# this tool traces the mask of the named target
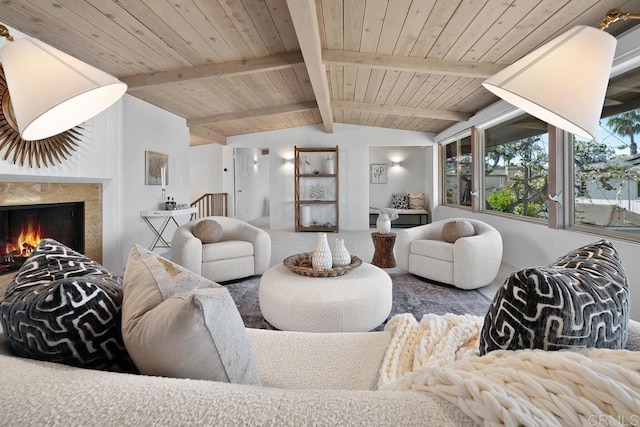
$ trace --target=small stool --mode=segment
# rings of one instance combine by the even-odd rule
[[[382,234],[377,232],[370,233],[371,234],[375,250],[371,264],[372,264],[381,268],[392,268],[396,266],[396,263],[393,251],[396,237],[395,233]]]

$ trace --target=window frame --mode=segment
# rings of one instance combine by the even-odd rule
[[[445,206],[458,208],[471,211],[473,210],[474,199],[473,194],[476,188],[475,179],[476,162],[474,148],[474,138],[472,128],[458,134],[440,143],[439,168],[443,172],[439,174],[440,178],[440,205]],[[470,206],[460,204],[460,183],[459,166],[461,158],[461,141],[466,138],[470,138],[471,150],[471,189],[472,197]],[[456,144],[456,172],[458,193],[456,199],[459,203],[451,203],[447,202],[446,190],[447,174],[446,165],[447,155],[446,151],[448,146],[452,144]]]
[[[486,208],[485,171],[485,165],[486,131],[489,129],[514,119],[528,115],[527,113],[517,108],[513,108],[508,112],[482,125],[477,127],[477,136],[476,149],[478,154],[474,160],[474,166],[476,173],[478,183],[476,200],[478,205],[474,211],[489,215],[493,215],[505,218],[514,219],[537,224],[549,224],[549,219],[531,217],[524,215],[493,210]],[[552,148],[552,133],[555,128],[547,123],[547,131],[549,142],[548,188],[551,188],[552,168],[551,154]],[[551,201],[549,201],[549,206],[551,206]],[[474,143],[472,139],[472,147]]]
[[[564,229],[570,231],[579,232],[605,238],[609,238],[636,243],[640,243],[640,234],[636,235],[626,232],[622,232],[575,222],[575,183],[574,146],[572,142],[572,133],[561,131],[564,135],[566,143],[564,148],[565,150],[565,160],[563,166],[565,179],[564,186],[565,190],[564,205]]]
[[[549,138],[548,193],[549,201],[549,214],[547,219],[530,217],[522,215],[489,210],[484,207],[486,202],[484,175],[485,133],[486,129],[525,114],[520,110],[515,110],[515,114],[505,115],[496,120],[479,127],[471,128],[472,166],[472,206],[448,203],[440,203],[444,206],[452,207],[514,220],[545,225],[550,228],[583,233],[599,237],[609,238],[636,243],[640,243],[640,235],[635,235],[628,233],[575,223],[575,195],[574,180],[575,176],[574,155],[574,148],[572,142],[572,134],[550,125],[546,125]],[[457,160],[460,158],[459,142],[470,133],[461,133],[447,142],[441,144],[441,179],[442,199],[446,198],[444,185],[446,154],[446,144],[457,143]]]

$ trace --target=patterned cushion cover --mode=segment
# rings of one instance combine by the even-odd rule
[[[19,356],[95,369],[134,372],[135,368],[125,349],[121,334],[122,280],[96,262],[51,239],[43,239],[8,285],[3,301],[0,304],[0,316],[10,349]]]
[[[610,242],[603,240],[575,250],[557,260],[548,266],[526,269],[512,274],[499,289],[485,318],[480,339],[480,355],[499,349],[514,350],[527,349],[558,350],[568,348],[601,348],[620,349],[625,348],[627,336],[629,294],[626,275],[617,252]]]
[[[408,200],[408,208],[413,209],[424,210],[426,206],[426,198],[424,193],[417,193],[407,192]]]
[[[397,209],[408,209],[409,205],[408,195],[406,194],[392,194],[392,202],[391,207]]]

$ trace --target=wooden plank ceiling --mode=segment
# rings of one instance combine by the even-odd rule
[[[607,10],[615,7],[640,14],[640,0],[193,0],[17,0],[0,2],[0,22],[52,45],[125,81],[132,95],[186,118],[194,137],[192,143],[224,142],[227,136],[322,123],[324,130],[331,133],[334,122],[431,132],[439,132],[498,100],[480,85],[485,78],[575,25],[598,26]],[[613,24],[607,31],[616,35],[637,24],[638,20]]]

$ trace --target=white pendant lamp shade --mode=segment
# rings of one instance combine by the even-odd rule
[[[509,103],[546,122],[567,131],[586,138],[595,138],[603,106],[617,40],[608,33],[595,28],[584,26],[577,26],[536,50],[483,82],[484,87]]]
[[[93,117],[106,109],[119,99],[127,91],[127,85],[121,82],[114,77],[44,43],[32,38],[23,38],[6,44],[0,51],[0,61],[3,67],[14,115],[21,137],[26,140],[37,140],[51,137],[74,127]]]

